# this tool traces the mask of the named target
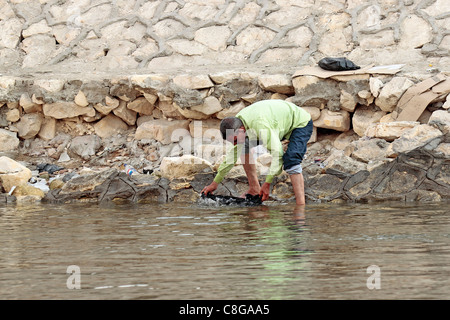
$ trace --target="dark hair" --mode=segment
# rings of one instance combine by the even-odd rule
[[[222,136],[224,140],[226,139],[226,135],[228,130],[233,130],[233,132],[242,127],[243,125],[243,123],[239,118],[235,117],[227,117],[223,119],[222,120],[220,124],[220,129]]]

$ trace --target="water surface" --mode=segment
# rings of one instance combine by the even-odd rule
[[[284,299],[447,299],[450,294],[450,203],[418,204],[414,203],[350,204],[308,204],[303,211],[291,203],[272,203],[257,207],[221,207],[202,204],[105,204],[66,204],[62,205],[36,204],[7,206],[0,208],[0,299]],[[68,267],[75,265],[80,269],[79,289],[69,289],[77,284],[67,272]],[[367,267],[377,265],[379,273],[367,273]],[[369,290],[367,284],[368,283],[380,286]]]

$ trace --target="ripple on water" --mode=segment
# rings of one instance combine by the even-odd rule
[[[112,205],[101,206],[92,204],[60,205],[37,205],[6,207],[0,208],[0,298],[9,299],[60,298],[161,299],[297,299],[305,298],[334,299],[385,298],[444,298],[450,294],[449,266],[450,256],[450,205],[446,203],[424,205],[414,204],[309,204],[299,220],[297,208],[290,203],[269,203],[259,207],[228,207],[178,204],[128,205]],[[378,265],[381,270],[382,290],[374,291],[367,289],[366,282],[368,275],[366,270],[369,265]],[[66,283],[69,276],[66,272],[69,265],[78,265],[81,271],[81,291],[68,290]]]

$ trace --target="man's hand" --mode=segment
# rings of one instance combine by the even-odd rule
[[[270,190],[270,183],[265,182],[262,186],[259,195],[262,196],[262,201],[264,201],[268,199],[269,198]]]
[[[203,191],[202,189],[201,193],[206,195],[210,193],[211,193],[217,189],[218,185],[217,183],[213,181],[211,184],[203,188]]]

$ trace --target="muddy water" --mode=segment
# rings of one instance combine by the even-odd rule
[[[309,204],[304,211],[291,204],[271,203],[263,206],[247,208],[214,206],[202,204],[177,204],[129,205],[123,204],[17,205],[0,208],[0,299],[6,299],[441,299],[450,297],[450,203],[426,204],[409,203],[357,204]]]

